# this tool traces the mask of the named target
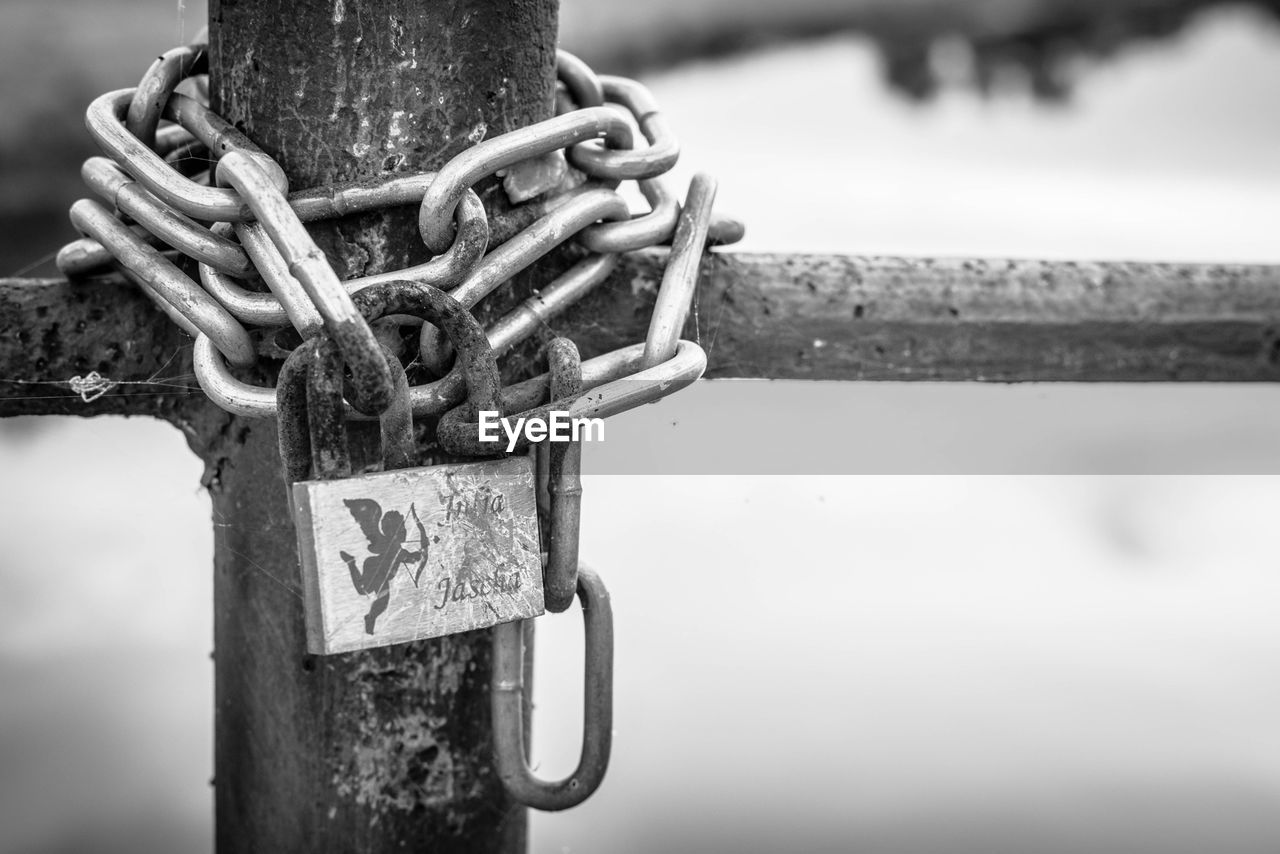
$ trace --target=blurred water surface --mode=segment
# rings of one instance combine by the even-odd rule
[[[603,573],[615,598],[618,640],[615,758],[603,790],[579,810],[533,818],[534,850],[561,851],[1272,852],[1280,848],[1280,692],[1271,676],[1280,664],[1272,535],[1280,483],[1269,477],[1117,477],[1097,473],[1276,471],[1273,389],[828,386],[711,383],[612,423],[606,445],[588,448],[583,555]],[[749,221],[751,249],[1276,262],[1280,180],[1275,154],[1280,52],[1274,29],[1248,14],[1219,14],[1182,39],[1082,73],[1073,106],[1055,111],[1008,96],[988,103],[958,92],[922,109],[886,94],[866,46],[846,38],[658,75],[649,80],[685,143],[680,175],[705,167],[721,177],[723,206]],[[4,514],[0,608],[0,852],[202,851],[211,848],[210,505],[182,436],[168,426],[136,419],[0,421]],[[603,476],[626,463],[695,459],[700,453],[770,459],[780,411],[827,420],[827,439],[800,453],[806,463],[751,471],[839,470],[1092,472],[1090,477],[889,477]],[[566,774],[578,755],[581,643],[577,619],[562,615],[540,622],[535,753],[544,774]],[[745,413],[739,434],[710,437],[702,427],[729,412]]]

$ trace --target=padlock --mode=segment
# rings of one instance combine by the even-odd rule
[[[291,502],[297,528],[309,652],[327,654],[364,649],[478,629],[541,615],[544,608],[534,470],[527,455],[473,463],[415,467],[407,384],[398,360],[386,355],[397,388],[391,407],[380,415],[386,471],[352,475],[347,451],[341,353],[326,334],[304,343],[287,361],[278,388],[281,447],[287,478],[314,477],[291,484]],[[497,367],[482,328],[462,306],[442,291],[419,283],[393,282],[360,291],[354,302],[369,321],[390,314],[414,315],[439,326],[449,335],[467,377],[469,411],[499,410]],[[309,446],[310,464],[305,461],[303,446]]]

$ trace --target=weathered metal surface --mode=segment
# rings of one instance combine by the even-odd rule
[[[302,596],[290,516],[279,481],[275,423],[236,420],[213,491],[216,537],[217,755],[216,807],[219,851],[370,851],[497,852],[523,849],[525,814],[508,799],[492,770],[487,688],[490,654],[487,633],[477,632],[368,652],[316,658],[306,656]],[[214,0],[210,4],[211,106],[279,162],[295,190],[346,180],[374,179],[400,171],[433,170],[480,138],[546,119],[553,107],[557,3],[553,0],[365,0],[263,0],[251,3]],[[416,228],[416,204],[329,222],[311,230],[342,280],[422,263],[427,258]],[[350,432],[356,466],[378,457],[377,428],[355,426]],[[493,185],[476,188],[491,208],[501,204]],[[494,302],[498,312],[523,297],[519,291]]]
[[[1060,262],[949,260],[718,253],[705,260],[696,309],[684,332],[708,352],[708,377],[844,380],[1049,381],[1090,382],[1212,381],[1253,382],[1280,380],[1280,267],[1235,265],[1091,264]],[[123,384],[88,405],[66,383],[94,369],[110,379],[129,382],[189,374],[190,342],[132,287],[47,280],[0,280],[0,365],[10,383],[3,391],[0,413],[153,414],[180,421],[185,391]],[[621,258],[611,278],[551,324],[556,331],[574,339],[587,358],[644,339],[665,254],[650,252]]]
[[[519,456],[478,463],[411,468],[335,480],[298,482],[293,488],[293,504],[298,526],[309,652],[327,655],[455,634],[543,614],[544,601],[532,460]]]
[[[707,377],[752,377],[823,380],[1069,381],[1073,382],[1218,381],[1280,381],[1280,268],[1263,266],[905,259],[846,256],[718,254],[704,260],[698,298],[683,335],[702,344],[708,354]],[[642,338],[654,289],[661,276],[661,253],[625,256],[610,279],[556,323],[556,331],[572,336],[587,357]]]
[[[1092,382],[1207,381],[1280,381],[1280,267],[1232,265],[1082,264],[1063,262],[945,260],[718,253],[704,261],[698,302],[684,332],[708,350],[708,377],[846,380],[1048,381]],[[179,388],[128,384],[190,375],[190,342],[132,286],[50,280],[0,280],[0,364],[6,379],[0,413],[153,414],[180,422],[192,393]],[[661,272],[661,251],[623,257],[608,281],[551,324],[556,331],[573,338],[588,358],[644,338]],[[84,403],[67,381],[93,370],[121,384],[91,403]]]
[[[239,3],[211,2],[210,56],[212,106],[279,160],[295,190],[348,180],[371,179],[402,171],[436,169],[479,141],[550,117],[553,108],[557,3],[553,0],[464,0],[449,2],[412,0],[272,2]],[[412,223],[417,211],[410,207],[353,218],[334,232],[318,235],[341,280],[424,262],[427,254]],[[495,182],[480,190],[491,209],[497,196]]]
[[[192,416],[192,409],[204,407],[203,396],[191,376],[192,339],[155,306],[139,287],[129,284],[70,283],[59,279],[0,279],[0,415],[55,414],[93,415],[108,414],[153,415],[179,424]],[[115,385],[88,403],[73,387],[73,378],[86,376],[94,371]]]
[[[487,627],[506,619],[525,619],[542,613],[541,572],[533,475],[529,459],[515,458],[461,466],[412,467],[417,456],[404,368],[390,351],[383,354],[396,379],[392,405],[379,416],[383,472],[353,476],[343,404],[343,362],[332,338],[306,342],[289,357],[278,384],[280,447],[297,527],[309,653],[328,654],[380,647]]]

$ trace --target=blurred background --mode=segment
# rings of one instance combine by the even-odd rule
[[[1280,628],[1273,528],[1280,491],[1280,396],[1271,387],[878,385],[714,382],[609,422],[606,443],[588,447],[583,552],[611,585],[618,620],[616,734],[611,774],[596,797],[571,813],[532,816],[534,851],[1265,852],[1280,850]],[[561,40],[604,70],[639,73],[664,106],[684,145],[677,181],[706,168],[721,178],[720,205],[750,224],[743,250],[1279,263],[1280,30],[1269,5],[1159,0],[794,0],[787,2],[564,0]],[[0,420],[0,852],[208,852],[212,835],[211,526],[198,463],[176,430],[157,422],[105,418]],[[64,210],[80,194],[78,162],[92,152],[81,114],[93,94],[135,82],[154,54],[193,35],[205,19],[201,2],[8,0],[0,9],[0,274],[49,275],[53,250],[72,236]],[[567,774],[577,757],[582,633],[574,617],[548,617],[540,622],[535,754],[545,775]],[[825,440],[778,454],[772,437],[799,422]],[[731,417],[742,427],[730,442],[712,428]],[[681,579],[682,596],[665,597],[671,575]]]

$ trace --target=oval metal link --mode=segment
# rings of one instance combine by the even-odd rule
[[[200,221],[244,221],[254,219],[253,209],[232,190],[201,185],[181,175],[125,128],[123,121],[135,89],[124,89],[103,94],[90,104],[86,117],[86,126],[97,143],[134,178],[161,200],[187,216]],[[227,143],[250,148],[264,159],[269,160],[238,131],[220,119],[214,122],[212,113],[193,99],[174,93],[167,101],[164,113],[166,117],[181,121],[184,116],[189,120],[198,117],[198,108],[209,114],[204,122],[193,122],[194,127],[183,125],[213,152],[223,151]],[[288,188],[277,165],[272,179],[282,191]]]
[[[108,247],[120,265],[146,284],[147,289],[184,317],[192,327],[207,336],[228,359],[238,365],[250,365],[256,361],[256,351],[248,333],[240,323],[175,265],[141,239],[97,201],[84,198],[71,206],[71,219],[75,227]]]
[[[590,256],[579,262],[539,292],[534,294],[496,321],[488,329],[487,334],[495,355],[499,356],[540,329],[547,328],[550,321],[574,304],[607,278],[617,265],[617,257],[613,255]]]
[[[610,150],[596,141],[574,145],[567,154],[570,163],[589,175],[616,180],[637,179],[654,177],[670,170],[678,160],[679,144],[648,88],[632,79],[601,74],[600,79],[605,96],[609,101],[621,104],[629,110],[649,145],[631,150]]]
[[[625,221],[604,223],[587,227],[578,236],[579,242],[591,251],[603,253],[620,253],[658,245],[670,239],[674,232],[679,213],[679,205],[658,178],[638,180],[638,187],[650,206],[649,213],[631,217]]]
[[[604,105],[605,100],[604,91],[599,77],[589,65],[575,55],[563,49],[557,49],[557,77],[565,87],[576,108],[596,107]]]
[[[553,249],[565,242],[587,225],[602,220],[620,220],[629,218],[629,210],[624,200],[614,190],[594,189],[577,197],[551,212],[487,255],[471,274],[450,293],[467,308],[475,306],[479,301]],[[420,355],[427,368],[438,375],[447,371],[449,357],[438,332],[430,324],[424,324],[420,339]]]
[[[243,322],[263,326],[275,326],[291,323],[304,338],[309,338],[322,328],[323,321],[299,283],[288,272],[287,265],[270,243],[269,237],[262,229],[255,229],[250,233],[240,233],[247,251],[250,247],[249,239],[257,238],[262,244],[249,253],[262,279],[272,291],[268,293],[248,290],[239,280],[218,271],[206,264],[199,265],[199,276],[206,290],[235,317]],[[244,228],[245,224],[216,223],[212,230],[225,236],[232,234],[235,227]],[[273,283],[286,280],[296,290],[288,293],[277,291]]]
[[[671,358],[675,353],[695,292],[717,188],[715,179],[704,173],[698,173],[692,179],[657,296],[646,337],[644,367],[652,367]]]
[[[615,264],[614,256],[599,256],[583,260],[560,276],[538,294],[529,297],[522,304],[489,327],[486,336],[495,358],[531,335],[607,278]],[[456,363],[443,378],[411,389],[415,412],[424,415],[440,415],[458,404],[465,392],[465,376]]]
[[[111,202],[118,211],[134,220],[166,244],[201,263],[209,265],[229,275],[244,277],[253,274],[254,266],[240,246],[205,227],[163,203],[132,178],[112,160],[104,157],[93,157],[85,161],[81,173],[87,185],[96,193]]]
[[[630,220],[607,222],[589,226],[577,235],[579,242],[592,251],[604,253],[622,253],[670,243],[679,217],[681,207],[663,179],[641,179],[637,185],[650,207],[649,212],[633,215]],[[543,197],[515,208],[508,215],[510,221],[534,221],[538,217],[565,204],[572,199],[599,188],[596,184],[586,184],[555,195]],[[733,217],[713,211],[707,241],[708,245],[729,245],[740,241],[745,235],[745,225]],[[495,224],[494,233],[499,233]]]
[[[548,781],[538,778],[529,767],[524,739],[524,709],[532,703],[524,695],[525,648],[523,638],[526,620],[496,625],[492,631],[493,668],[491,678],[491,714],[493,722],[495,770],[512,800],[543,811],[565,810],[583,802],[599,787],[607,771],[612,741],[613,665],[614,637],[610,595],[598,575],[584,564],[578,568],[577,595],[581,601],[585,628],[583,738],[579,762],[573,774],[561,781]]]
[[[56,268],[67,278],[74,278],[83,276],[109,274],[114,258],[110,251],[94,238],[83,237],[65,244],[58,252],[55,259]],[[157,238],[144,228],[135,224],[128,224],[127,227],[140,239],[162,252],[171,251]]]
[[[264,303],[273,304],[279,309],[280,317],[273,322],[276,324],[291,323],[304,338],[312,336],[323,327],[323,319],[300,282],[290,272],[288,263],[275,246],[265,228],[259,223],[219,224],[231,227],[257,269],[260,278],[266,285],[271,294],[262,295]],[[199,272],[206,286],[217,286],[221,278],[215,271],[202,265]]]
[[[180,82],[192,74],[203,73],[207,70],[207,45],[194,43],[168,50],[152,63],[137,86],[125,117],[125,128],[144,145],[150,148],[155,148],[156,133],[166,103]]]
[[[458,154],[442,168],[423,196],[419,216],[419,230],[426,245],[433,252],[445,252],[451,240],[450,230],[455,209],[467,189],[482,179],[524,160],[591,139],[602,137],[609,148],[631,148],[633,131],[627,121],[608,107],[592,107],[543,121],[482,141]]]
[[[406,268],[358,277],[344,281],[343,286],[350,294],[371,286],[392,282],[408,280],[444,289],[455,287],[476,270],[488,247],[489,225],[483,204],[476,192],[468,190],[455,212],[456,220],[453,240],[447,250],[424,263]],[[251,229],[257,226],[250,225],[245,227]]]

